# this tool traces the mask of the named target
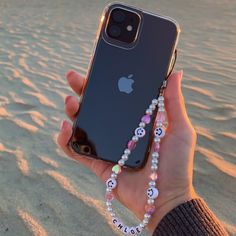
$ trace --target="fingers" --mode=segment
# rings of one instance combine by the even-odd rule
[[[69,71],[66,76],[66,77],[71,88],[79,95],[81,95],[84,79],[77,73],[73,71]],[[67,96],[65,99],[65,112],[69,118],[73,121],[75,120],[76,114],[79,108],[79,104],[78,99],[72,96]]]
[[[71,70],[72,71],[69,71],[66,75],[66,77],[71,88],[79,95],[81,95],[83,85],[84,81],[84,79],[77,73]]]
[[[96,174],[103,182],[107,180],[109,178],[111,171],[111,164],[101,160],[96,159],[83,156],[76,153],[69,147],[68,143],[71,137],[72,133],[72,128],[70,124],[65,120],[64,120],[61,125],[61,130],[58,136],[57,141],[59,145],[62,149],[66,155],[75,160],[80,162],[83,165],[88,168]]]
[[[65,99],[65,112],[67,115],[71,120],[72,121],[74,121],[79,108],[79,103],[77,98],[72,96],[67,96]]]
[[[165,101],[165,105],[167,113],[168,121],[171,127],[183,128],[190,124],[190,123],[186,110],[181,88],[181,82],[183,74],[183,71],[179,71],[172,74],[170,76],[167,83],[167,87],[164,93]]]

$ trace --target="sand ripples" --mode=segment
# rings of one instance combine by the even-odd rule
[[[91,52],[99,15],[104,5],[83,0],[77,1],[56,0],[52,1],[30,1],[2,0],[0,4],[0,36],[1,40],[0,53],[0,171],[1,204],[0,211],[0,235],[17,235],[17,232],[24,232],[24,236],[32,235],[37,236],[56,236],[69,235],[74,236],[113,235],[114,231],[105,223],[107,218],[102,202],[104,193],[94,176],[89,172],[64,156],[55,143],[55,135],[58,131],[60,121],[64,116],[63,100],[66,94],[71,94],[64,77],[67,70],[73,69],[85,75]],[[205,1],[201,4],[184,0],[177,3],[161,1],[138,2],[139,6],[163,11],[179,20],[183,30],[180,41],[178,66],[184,69],[183,89],[188,112],[198,134],[198,144],[195,161],[195,184],[198,190],[212,205],[220,217],[225,220],[225,226],[231,234],[235,234],[236,210],[231,208],[234,203],[236,170],[236,139],[235,74],[236,54],[234,42],[236,25],[233,19],[235,5],[232,1],[230,10],[222,1]],[[214,16],[224,13],[224,20]],[[131,220],[129,215],[122,213],[127,220]],[[219,210],[219,203],[224,202],[224,206]]]

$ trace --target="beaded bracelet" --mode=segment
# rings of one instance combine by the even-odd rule
[[[166,86],[166,81],[164,81],[160,91],[159,97],[157,99],[153,99],[151,103],[146,111],[144,116],[142,117],[138,127],[135,130],[132,139],[128,142],[123,154],[117,164],[113,166],[110,178],[106,182],[106,196],[105,194],[107,210],[111,214],[113,224],[124,234],[128,234],[133,235],[141,234],[142,230],[147,226],[151,217],[155,210],[154,200],[158,197],[159,193],[158,189],[156,186],[156,182],[158,178],[157,172],[158,168],[158,164],[160,145],[161,138],[163,138],[165,134],[165,128],[164,124],[165,120],[165,110],[164,103],[163,90]],[[151,122],[151,116],[158,105],[158,110],[157,115],[154,126],[155,126],[154,133],[154,147],[151,154],[152,158],[151,171],[149,184],[148,188],[146,192],[147,196],[147,203],[145,206],[145,212],[144,217],[142,221],[139,225],[131,227],[124,225],[122,221],[117,218],[112,208],[112,202],[114,198],[114,194],[112,192],[117,186],[118,182],[117,179],[119,174],[121,173],[122,167],[128,159],[131,152],[136,146],[137,142],[146,135],[145,126]]]

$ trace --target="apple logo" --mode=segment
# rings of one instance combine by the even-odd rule
[[[134,82],[134,80],[130,78],[134,77],[133,76],[133,74],[131,74],[126,77],[124,76],[119,78],[118,85],[118,86],[120,92],[124,92],[128,94],[132,92],[133,90],[132,85]]]

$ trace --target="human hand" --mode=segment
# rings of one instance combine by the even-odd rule
[[[165,100],[165,105],[168,121],[168,125],[165,137],[161,140],[157,186],[159,191],[159,195],[155,202],[156,210],[151,219],[147,227],[152,233],[157,225],[165,214],[180,204],[197,197],[192,185],[193,161],[196,138],[196,134],[188,117],[186,111],[184,101],[181,90],[182,71],[171,74],[168,80],[167,87],[164,94]],[[123,205],[129,209],[141,220],[145,212],[145,205],[147,201],[146,192],[149,180],[151,160],[151,157],[149,157],[145,167],[139,170],[134,170],[127,168],[123,169],[118,178],[118,185],[113,192],[115,196]],[[72,134],[72,127],[70,123],[65,120],[62,123],[60,132],[57,140],[59,145],[66,154],[91,170],[104,182],[110,177],[111,169],[114,164],[77,154],[76,155],[68,145],[68,142]],[[74,121],[79,107],[79,103],[76,97],[67,96],[65,100],[65,112],[71,121]],[[84,79],[82,77],[71,70],[67,75],[68,82],[72,89],[80,96]]]

